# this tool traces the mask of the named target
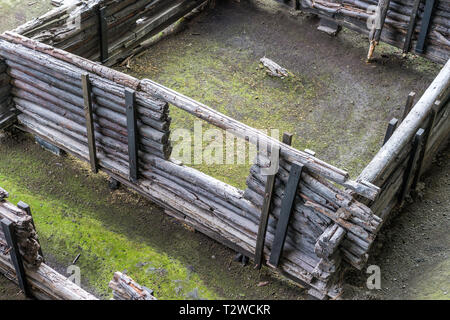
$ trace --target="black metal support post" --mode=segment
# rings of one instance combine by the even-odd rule
[[[424,53],[424,51],[425,43],[428,32],[431,19],[433,10],[434,8],[435,0],[426,0],[425,8],[422,16],[420,32],[418,38],[415,50],[416,53]]]
[[[106,7],[103,7],[99,9],[99,23],[100,29],[99,27],[100,43],[100,59],[102,63],[104,63],[109,59],[108,46],[108,30],[106,16]]]
[[[83,92],[84,100],[84,109],[86,120],[87,136],[88,140],[89,152],[91,168],[94,173],[98,173],[95,135],[93,115],[92,93],[91,82],[90,84],[89,74],[86,73],[81,75],[82,81]]]
[[[2,227],[8,246],[11,248],[9,252],[11,260],[13,264],[20,289],[23,291],[26,296],[31,298],[33,296],[27,282],[25,271],[22,258],[19,249],[15,232],[14,225],[12,222],[5,218],[1,222]]]
[[[137,121],[136,116],[135,95],[135,91],[129,89],[125,89],[125,97],[127,120],[128,146],[129,162],[129,169],[130,181],[135,182],[138,180],[138,142]]]
[[[414,165],[416,162],[419,154],[423,139],[425,130],[421,128],[416,132],[413,142],[412,148],[405,171],[403,177],[403,181],[402,186],[400,190],[399,197],[399,202],[401,206],[409,190],[408,186],[410,185],[411,180],[413,177],[414,169]]]
[[[392,118],[389,123],[387,128],[383,143],[383,145],[388,141],[396,129],[398,124],[398,119],[394,118]]]
[[[272,267],[278,267],[282,254],[287,234],[288,226],[294,203],[297,192],[298,186],[301,176],[303,165],[295,163],[292,163],[291,169],[288,181],[285,190],[285,194],[282,201],[281,208],[280,216],[277,224],[274,241],[273,241],[271,253],[269,263]]]

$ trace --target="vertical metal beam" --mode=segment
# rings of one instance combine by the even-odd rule
[[[402,121],[404,120],[411,110],[413,106],[415,98],[416,93],[413,91],[411,91],[408,96],[405,105],[403,114],[401,120]]]
[[[403,49],[403,53],[408,53],[410,49],[411,42],[412,36],[414,32],[415,24],[418,10],[421,0],[414,0],[413,7],[412,7],[409,19],[409,23],[407,33],[407,35],[405,36],[405,40]]]
[[[265,187],[264,199],[263,204],[261,211],[258,233],[256,244],[255,255],[255,268],[260,269],[262,265],[263,261],[264,250],[265,240],[270,211],[272,200],[273,190],[276,178],[276,174],[272,174],[267,176]],[[274,148],[272,152],[276,153],[271,155],[272,158],[275,157],[279,158],[279,148]]]
[[[14,225],[12,222],[5,218],[1,222],[2,227],[8,246],[11,248],[9,254],[14,267],[16,272],[16,275],[20,289],[22,290],[27,297],[32,297],[32,294],[28,285],[22,258],[19,249],[15,232]]]
[[[293,134],[291,134],[286,132],[282,134],[284,135],[283,136],[282,141],[283,143],[288,145],[291,146],[292,144]]]
[[[401,206],[409,190],[409,185],[413,176],[414,166],[417,160],[422,142],[425,130],[421,128],[416,132],[413,142],[412,148],[405,171],[403,177],[403,182],[400,190],[399,197],[399,202]]]
[[[37,235],[37,233],[33,217],[32,216],[31,210],[30,206],[26,203],[22,201],[19,201],[17,205],[18,208],[25,211],[27,215],[31,217],[31,223],[36,233]],[[37,241],[39,245],[39,249],[38,251],[42,258],[44,259],[44,257],[40,243],[39,239],[37,239]]]
[[[417,167],[411,187],[412,191],[413,190],[415,189],[420,178],[422,172],[423,162],[425,155],[428,142],[432,130],[434,126],[436,116],[440,101],[437,101],[433,106],[428,117],[428,122],[426,130],[423,139],[423,144],[420,151],[417,162]]]
[[[262,267],[264,251],[265,240],[270,211],[272,200],[273,190],[276,178],[276,174],[268,175],[267,176],[265,187],[264,199],[262,208],[261,213],[259,226],[255,252],[255,268],[259,269]],[[292,144],[293,135],[289,133],[284,133],[283,135],[282,142],[288,145]],[[272,160],[275,156],[278,160],[280,151],[279,148],[274,148],[273,153],[271,156]]]
[[[98,172],[97,160],[96,147],[95,135],[93,115],[92,95],[91,82],[90,84],[89,73],[81,74],[83,91],[84,101],[84,109],[86,120],[87,136],[88,140],[89,152],[91,168],[94,173]]]
[[[418,38],[416,45],[415,52],[418,53],[424,53],[425,42],[428,32],[433,10],[434,8],[435,0],[426,0],[425,8],[422,16],[420,32]]]
[[[130,181],[135,182],[138,180],[138,142],[137,121],[136,116],[135,95],[135,91],[127,88],[125,90],[125,99],[127,119],[128,146],[129,164],[129,171]]]
[[[285,193],[282,202],[281,206],[281,210],[276,229],[275,236],[272,247],[269,263],[272,267],[278,267],[284,246],[286,238],[288,227],[289,222],[293,207],[297,192],[297,190],[301,175],[303,167],[303,165],[295,163],[292,163],[291,169],[288,181],[285,189]]]
[[[99,26],[100,48],[100,59],[102,63],[104,63],[109,59],[108,44],[108,30],[106,16],[106,7],[103,7],[99,9]]]
[[[398,124],[398,119],[394,118],[392,118],[389,123],[387,128],[383,143],[383,145],[388,141],[396,129]]]

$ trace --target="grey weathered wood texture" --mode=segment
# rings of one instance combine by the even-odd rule
[[[397,203],[399,190],[405,186],[403,178],[412,147],[412,138],[419,128],[426,128],[431,106],[436,106],[436,114],[424,147],[423,166],[428,167],[432,157],[449,136],[450,128],[448,117],[449,62],[356,181],[351,180],[347,172],[323,162],[309,153],[297,150],[192,99],[148,79],[140,80],[92,62],[100,57],[97,10],[105,5],[108,22],[109,64],[129,55],[141,42],[189,12],[205,1],[152,1],[110,1],[77,2],[75,13],[68,7],[61,7],[15,30],[24,36],[6,32],[0,38],[0,83],[3,75],[8,84],[7,91],[20,114],[18,118],[22,128],[37,135],[86,161],[90,159],[81,76],[86,72],[91,80],[93,97],[93,123],[99,168],[165,208],[167,213],[211,237],[252,258],[254,254],[267,177],[261,173],[271,162],[262,153],[251,169],[246,190],[239,190],[170,159],[170,128],[168,103],[252,143],[257,142],[280,150],[280,169],[276,175],[263,255],[266,263],[271,251],[285,187],[293,163],[298,162],[304,166],[296,196],[278,271],[309,288],[309,292],[319,298],[336,298],[341,294],[340,279],[346,264],[361,269],[366,263],[371,246],[379,229]],[[136,91],[139,181],[129,182],[129,166],[125,88]],[[355,1],[347,1],[344,9],[338,0],[330,10],[325,3],[315,1],[313,12],[327,15],[358,29],[366,15],[351,8],[366,5]],[[392,1],[380,39],[389,42],[398,36],[390,27],[399,25],[392,16],[400,1]],[[448,51],[435,47],[431,36],[425,56],[439,61]],[[81,29],[65,24],[79,15]],[[431,26],[431,34],[442,32],[438,27]],[[418,174],[418,165],[414,163],[413,174]],[[347,189],[336,188],[335,182]]]
[[[60,7],[15,29],[15,32],[76,54],[94,61],[101,61],[101,45],[99,10],[103,7],[106,13],[107,45],[108,59],[103,63],[110,66],[136,52],[141,43],[157,34],[199,6],[203,4],[208,0],[157,0],[153,1],[143,0],[126,0],[122,1],[108,0],[96,0],[92,1],[77,1]]]
[[[9,125],[14,117],[13,106],[11,97],[11,93],[10,78],[6,71],[7,67],[3,59],[0,58],[0,129]]]
[[[143,287],[137,283],[131,278],[125,274],[116,271],[112,279],[109,284],[109,288],[113,290],[113,300],[157,300],[150,289]]]
[[[5,57],[11,79],[13,99],[17,109],[22,113],[17,117],[22,127],[84,160],[90,161],[86,125],[83,110],[84,101],[81,86],[81,75],[87,73],[92,84],[95,139],[99,168],[142,193],[167,209],[188,224],[250,257],[255,250],[260,214],[259,203],[246,198],[245,192],[232,187],[200,172],[170,160],[163,153],[168,145],[168,102],[223,129],[231,129],[239,136],[253,142],[260,140],[279,149],[285,163],[280,179],[287,179],[291,161],[297,161],[305,166],[303,181],[308,190],[301,192],[309,195],[308,199],[298,198],[296,217],[291,225],[294,230],[293,237],[288,234],[284,252],[278,270],[301,283],[310,287],[311,292],[321,298],[328,296],[334,297],[340,292],[336,274],[338,268],[316,269],[321,260],[314,252],[315,243],[326,227],[326,223],[335,220],[362,242],[370,240],[378,222],[367,207],[351,200],[350,194],[335,188],[333,181],[373,200],[379,189],[367,183],[350,180],[346,172],[330,165],[305,152],[301,152],[262,133],[176,92],[148,80],[139,80],[74,55],[13,33],[5,33],[0,40],[0,56]],[[126,129],[125,88],[136,90],[137,118],[140,136],[139,143],[139,169],[140,179],[135,184],[129,181],[127,134]],[[264,249],[264,262],[268,257],[275,234],[269,231]],[[334,199],[331,209],[323,206],[325,196]],[[341,216],[335,212],[341,207],[347,208],[349,212]],[[270,160],[261,156],[260,164],[270,166]],[[360,227],[361,221],[366,221],[367,226]]]
[[[326,18],[331,19],[344,26],[363,34],[369,35],[370,31],[367,25],[367,21],[373,12],[368,11],[369,7],[379,5],[380,1],[376,0],[300,0],[300,10],[307,12],[313,13]],[[450,18],[450,0],[440,0],[436,6],[433,15],[425,44],[425,52],[421,55],[431,60],[441,63],[446,63],[450,56]],[[407,36],[411,12],[414,8],[414,2],[410,0],[390,0],[389,7],[380,37],[381,41],[388,43],[397,47],[403,49]],[[412,30],[409,48],[415,48],[418,38],[425,5],[425,0],[418,7],[416,22]]]
[[[1,194],[4,196],[0,198],[0,219],[6,219],[12,223],[15,234],[17,238],[20,254],[24,263],[27,284],[31,292],[36,298],[44,300],[96,300],[97,298],[85,291],[63,276],[42,262],[42,257],[40,254],[40,247],[35,228],[31,217],[25,211],[6,201],[6,191],[0,188]],[[10,279],[17,283],[17,275],[10,256],[10,249],[7,244],[3,231],[0,230],[0,272]]]

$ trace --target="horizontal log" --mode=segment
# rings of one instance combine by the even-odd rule
[[[41,300],[98,300],[96,297],[79,287],[71,281],[54,270],[47,265],[43,263],[36,269],[32,269],[26,268],[27,283],[29,284],[32,294],[37,298]],[[10,260],[9,255],[0,255],[0,272],[11,276],[17,282],[14,268]]]

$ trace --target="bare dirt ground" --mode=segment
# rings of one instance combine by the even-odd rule
[[[381,270],[381,290],[368,291],[365,286],[367,275],[363,273],[352,272],[347,275],[347,298],[354,299],[441,299],[450,300],[450,160],[450,145],[436,157],[432,168],[423,178],[424,189],[415,197],[413,202],[406,205],[401,212],[390,220],[379,235],[377,242],[378,246],[369,261],[368,265],[379,265]]]
[[[26,299],[19,287],[14,283],[5,277],[1,274],[0,275],[0,300],[22,300]]]

